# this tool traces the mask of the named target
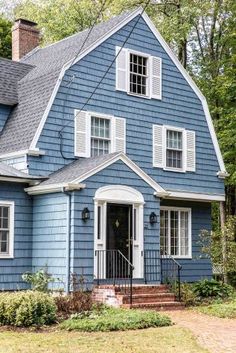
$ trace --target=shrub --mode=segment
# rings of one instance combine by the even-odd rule
[[[205,279],[195,283],[193,286],[193,289],[197,296],[201,298],[207,298],[212,297],[225,298],[229,297],[232,293],[233,289],[232,287],[221,282],[219,282],[215,280],[214,279],[210,280]]]
[[[74,313],[80,313],[86,311],[86,312],[91,310],[92,308],[92,301],[91,292],[75,291],[68,295],[65,296],[62,294],[54,298],[59,316],[66,318],[67,317]]]
[[[200,299],[196,293],[193,289],[193,284],[187,283],[181,283],[181,301],[187,306],[198,305]],[[177,293],[176,294],[177,296]]]
[[[24,292],[2,293],[0,295],[0,325],[27,326],[35,325],[39,326],[49,324],[55,322],[56,316],[56,306],[52,297],[44,293],[28,291]]]
[[[48,285],[50,282],[54,282],[56,280],[52,277],[53,276],[46,271],[48,270],[42,269],[41,269],[35,273],[28,273],[28,272],[23,274],[22,277],[23,280],[28,283],[31,284],[33,290],[35,290],[43,292],[47,292],[48,290]]]
[[[61,328],[66,329],[70,331],[72,330],[92,332],[101,331],[110,331],[142,329],[152,327],[158,327],[167,326],[171,325],[171,321],[169,317],[158,313],[154,311],[131,310],[129,309],[105,308],[102,310],[95,310],[86,313],[73,315],[72,318],[65,321],[61,324]]]

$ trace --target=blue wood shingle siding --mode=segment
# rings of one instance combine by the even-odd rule
[[[0,104],[0,132],[1,132],[5,124],[11,110],[11,106],[7,106],[7,105]]]
[[[27,271],[31,271],[32,259],[32,202],[31,197],[24,192],[24,188],[28,185],[0,182],[0,200],[14,201],[15,205],[14,239],[14,259],[0,259],[0,290],[12,290],[28,288],[28,286],[21,278],[22,274]]]
[[[202,253],[200,238],[199,236],[202,230],[211,231],[211,206],[209,203],[195,202],[191,202],[171,200],[161,200],[161,206],[184,207],[191,208],[192,218],[192,259],[180,259],[176,260],[182,265],[181,277],[181,281],[192,282],[208,277],[210,278],[212,275],[212,268],[211,261],[205,256]]]
[[[33,215],[33,233],[32,266],[33,272],[43,268],[48,270],[49,273],[53,275],[54,278],[60,278],[63,282],[65,281],[66,237],[67,211],[66,213],[67,205],[67,197],[61,193],[56,193],[54,194],[34,196]]]
[[[201,103],[196,95],[188,84],[142,19],[139,23],[126,44],[125,47],[163,58],[163,100],[148,99],[127,95],[126,92],[115,91],[115,63],[87,105],[84,110],[92,111],[109,114],[120,117],[126,118],[127,155],[151,176],[165,188],[169,189],[222,194],[224,191],[223,182],[216,177],[219,167]],[[135,19],[124,27],[68,70],[61,84],[38,143],[37,147],[46,151],[46,155],[41,157],[29,157],[30,173],[40,174],[47,174],[70,162],[70,160],[65,160],[61,157],[60,150],[58,132],[63,126],[67,126],[63,134],[63,149],[65,156],[74,158],[74,109],[80,109],[86,101],[115,56],[115,46],[121,46],[132,28]],[[152,124],[167,124],[196,131],[196,172],[181,173],[164,171],[160,169],[152,167]],[[67,86],[72,75],[76,75],[68,91]]]

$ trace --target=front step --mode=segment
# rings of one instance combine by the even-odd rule
[[[126,308],[139,309],[151,309],[159,311],[175,310],[179,310],[184,309],[184,304],[180,302],[174,301],[172,302],[164,302],[140,303],[133,303],[131,307],[130,304],[123,304],[122,307]]]
[[[133,289],[132,303],[132,308],[146,309],[161,310],[179,310],[184,308],[184,306],[181,302],[177,301],[174,294],[170,292],[168,285],[134,285],[132,289]],[[108,285],[100,285],[93,288],[93,297],[94,301],[106,304],[113,306],[120,307],[130,308],[130,295],[121,290],[118,286]]]

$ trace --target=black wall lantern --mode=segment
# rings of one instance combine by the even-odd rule
[[[82,211],[82,220],[85,222],[90,219],[90,212],[88,208],[86,206]]]
[[[153,224],[157,223],[157,215],[153,212],[152,211],[149,217],[150,224]]]

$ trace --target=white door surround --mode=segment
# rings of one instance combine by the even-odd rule
[[[107,216],[107,204],[110,203],[131,205],[133,212],[133,251],[134,278],[143,278],[143,214],[144,199],[142,194],[137,190],[131,187],[120,185],[110,185],[99,188],[96,192],[94,199],[94,250],[106,250]],[[96,279],[97,265],[96,256],[94,256],[94,273]]]

